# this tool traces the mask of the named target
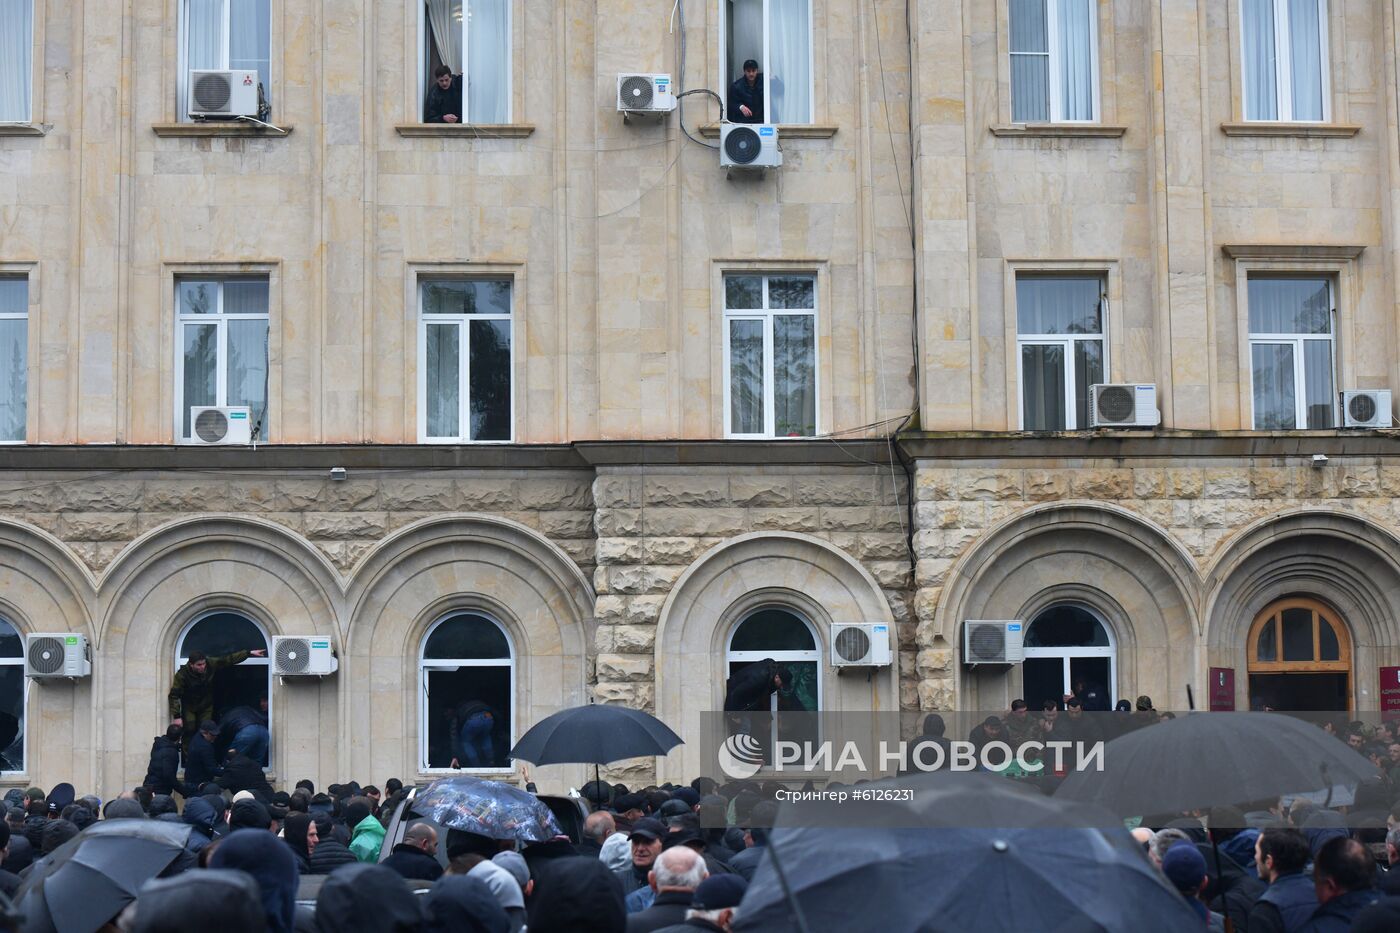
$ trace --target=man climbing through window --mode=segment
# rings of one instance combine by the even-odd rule
[[[202,722],[214,719],[214,686],[217,673],[222,669],[238,665],[250,657],[266,657],[266,649],[240,651],[210,659],[203,651],[191,650],[186,663],[177,671],[168,695],[171,724],[183,728],[182,753],[187,756],[190,741]]]

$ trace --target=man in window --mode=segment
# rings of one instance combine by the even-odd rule
[[[451,768],[482,768],[495,767],[497,763],[493,737],[495,725],[495,715],[490,706],[481,701],[471,700],[461,704],[454,712],[454,756],[450,764]]]
[[[268,728],[268,698],[260,696],[257,709],[247,705],[241,705],[227,711],[220,722],[219,751],[222,755],[229,748],[236,749],[260,765],[265,767],[270,735]]]
[[[214,681],[218,671],[241,663],[251,656],[266,657],[266,649],[242,651],[210,659],[201,650],[190,651],[186,664],[177,671],[168,694],[168,700],[172,724],[182,727],[184,735],[183,751],[188,754],[190,740],[202,721],[214,719]]]
[[[742,76],[734,81],[729,90],[729,99],[726,112],[730,122],[743,123],[764,123],[764,99],[763,76],[759,71],[757,61],[750,59],[744,62]]]
[[[461,123],[462,103],[463,99],[461,75],[453,75],[447,65],[439,65],[434,71],[435,82],[428,92],[425,110],[425,123]]]

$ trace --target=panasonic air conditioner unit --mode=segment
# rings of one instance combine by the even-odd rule
[[[1019,620],[967,620],[964,626],[964,663],[968,665],[991,664],[1005,665],[1021,663],[1024,659],[1023,634],[1023,623]]]
[[[676,109],[677,103],[670,74],[617,74],[617,110],[625,114],[664,114]]]
[[[1387,428],[1392,426],[1392,394],[1390,390],[1352,390],[1342,392],[1343,428]]]
[[[1099,384],[1090,386],[1090,427],[1156,427],[1160,422],[1160,414],[1156,406],[1156,386],[1149,384]]]
[[[77,633],[39,633],[26,635],[25,663],[24,671],[26,676],[38,679],[87,677],[92,672],[88,642],[85,636]]]
[[[187,112],[190,117],[214,118],[257,117],[259,108],[259,79],[257,70],[190,70],[188,78],[188,91]]]
[[[760,171],[781,166],[783,161],[779,145],[778,126],[768,124],[746,124],[726,123],[721,125],[721,137],[720,148],[721,166],[729,170],[747,170]]]
[[[215,407],[195,406],[190,409],[191,427],[191,442],[198,445],[247,445],[251,443],[252,426],[251,409],[247,407]]]
[[[833,667],[864,666],[889,666],[891,662],[891,651],[889,625],[882,623],[850,623],[832,625],[831,662]]]
[[[330,639],[326,637],[310,636],[275,636],[273,640],[272,653],[273,674],[280,676],[324,676],[334,673],[338,668],[338,662],[332,651]]]

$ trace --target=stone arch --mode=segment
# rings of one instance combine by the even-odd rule
[[[433,517],[405,527],[379,544],[355,569],[349,596],[347,711],[350,721],[368,724],[368,728],[350,729],[345,767],[357,773],[423,774],[419,755],[420,727],[419,653],[429,627],[451,610],[482,610],[505,628],[515,652],[516,678],[514,738],[547,714],[585,703],[588,656],[593,640],[593,590],[580,570],[564,552],[538,532],[512,520],[487,515],[459,514]],[[580,766],[556,766],[541,775],[560,782],[582,780],[583,770]]]
[[[1400,583],[1400,542],[1390,531],[1362,516],[1336,511],[1303,508],[1269,516],[1242,529],[1221,548],[1206,577],[1205,609],[1208,665],[1236,668],[1236,704],[1241,708],[1248,703],[1246,635],[1256,615],[1275,600],[1293,595],[1315,598],[1333,609],[1347,627],[1353,646],[1353,699],[1357,710],[1377,709],[1375,671],[1380,665],[1400,665]]]
[[[1098,503],[1070,502],[1041,505],[1019,513],[995,528],[959,559],[947,576],[937,609],[938,634],[952,643],[956,704],[963,709],[1003,710],[1021,687],[1019,668],[964,671],[961,665],[960,623],[967,619],[1022,619],[1028,624],[1036,613],[1058,602],[1077,602],[1094,610],[1109,626],[1117,647],[1118,683],[1114,685],[1115,696],[1148,693],[1164,706],[1185,702],[1184,687],[1195,669],[1194,652],[1199,630],[1196,602],[1198,575],[1188,553],[1167,532],[1146,519],[1121,507]]]
[[[725,677],[724,662],[728,632],[751,610],[768,604],[795,608],[815,625],[823,659],[828,658],[829,631],[833,622],[870,621],[889,625],[893,649],[897,647],[893,615],[879,584],[859,562],[827,541],[800,533],[757,532],[738,536],[713,547],[688,567],[672,588],[660,611],[656,641],[656,714],[680,735],[689,737],[688,743],[659,761],[659,780],[689,778],[715,770],[701,759],[702,712],[722,709]],[[823,662],[823,708],[829,710],[898,710],[898,663],[868,679],[864,676],[840,678]]]

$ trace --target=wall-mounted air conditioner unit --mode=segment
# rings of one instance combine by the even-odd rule
[[[627,115],[644,114],[664,114],[676,109],[677,103],[670,74],[635,74],[625,73],[617,75],[617,110]]]
[[[252,426],[251,409],[247,407],[212,407],[196,406],[190,408],[192,431],[191,442],[198,445],[247,445],[251,443]]]
[[[188,77],[188,89],[187,112],[190,117],[215,118],[232,118],[240,116],[257,117],[259,108],[259,79],[257,71],[245,70],[190,70]]]
[[[744,124],[726,123],[721,125],[720,155],[721,166],[729,170],[745,170],[760,171],[781,166],[783,160],[779,145],[778,126],[768,124]]]
[[[1019,620],[967,620],[964,625],[963,662],[968,665],[993,664],[1004,665],[1021,663],[1024,659],[1023,634],[1024,624]]]
[[[1392,394],[1390,390],[1352,390],[1342,392],[1343,428],[1387,428],[1392,426]]]
[[[317,636],[275,636],[273,640],[272,653],[273,674],[280,676],[325,676],[337,672],[338,662],[333,653],[330,638]]]
[[[86,677],[91,674],[91,663],[88,642],[85,636],[77,633],[38,633],[26,635],[25,662],[24,672],[26,676],[36,679],[71,678]]]
[[[1160,415],[1156,403],[1156,386],[1149,384],[1099,384],[1090,386],[1089,427],[1156,427],[1160,422]]]
[[[883,623],[855,623],[851,624],[836,624],[832,625],[831,660],[833,667],[862,666],[888,666],[892,663],[889,626]]]

